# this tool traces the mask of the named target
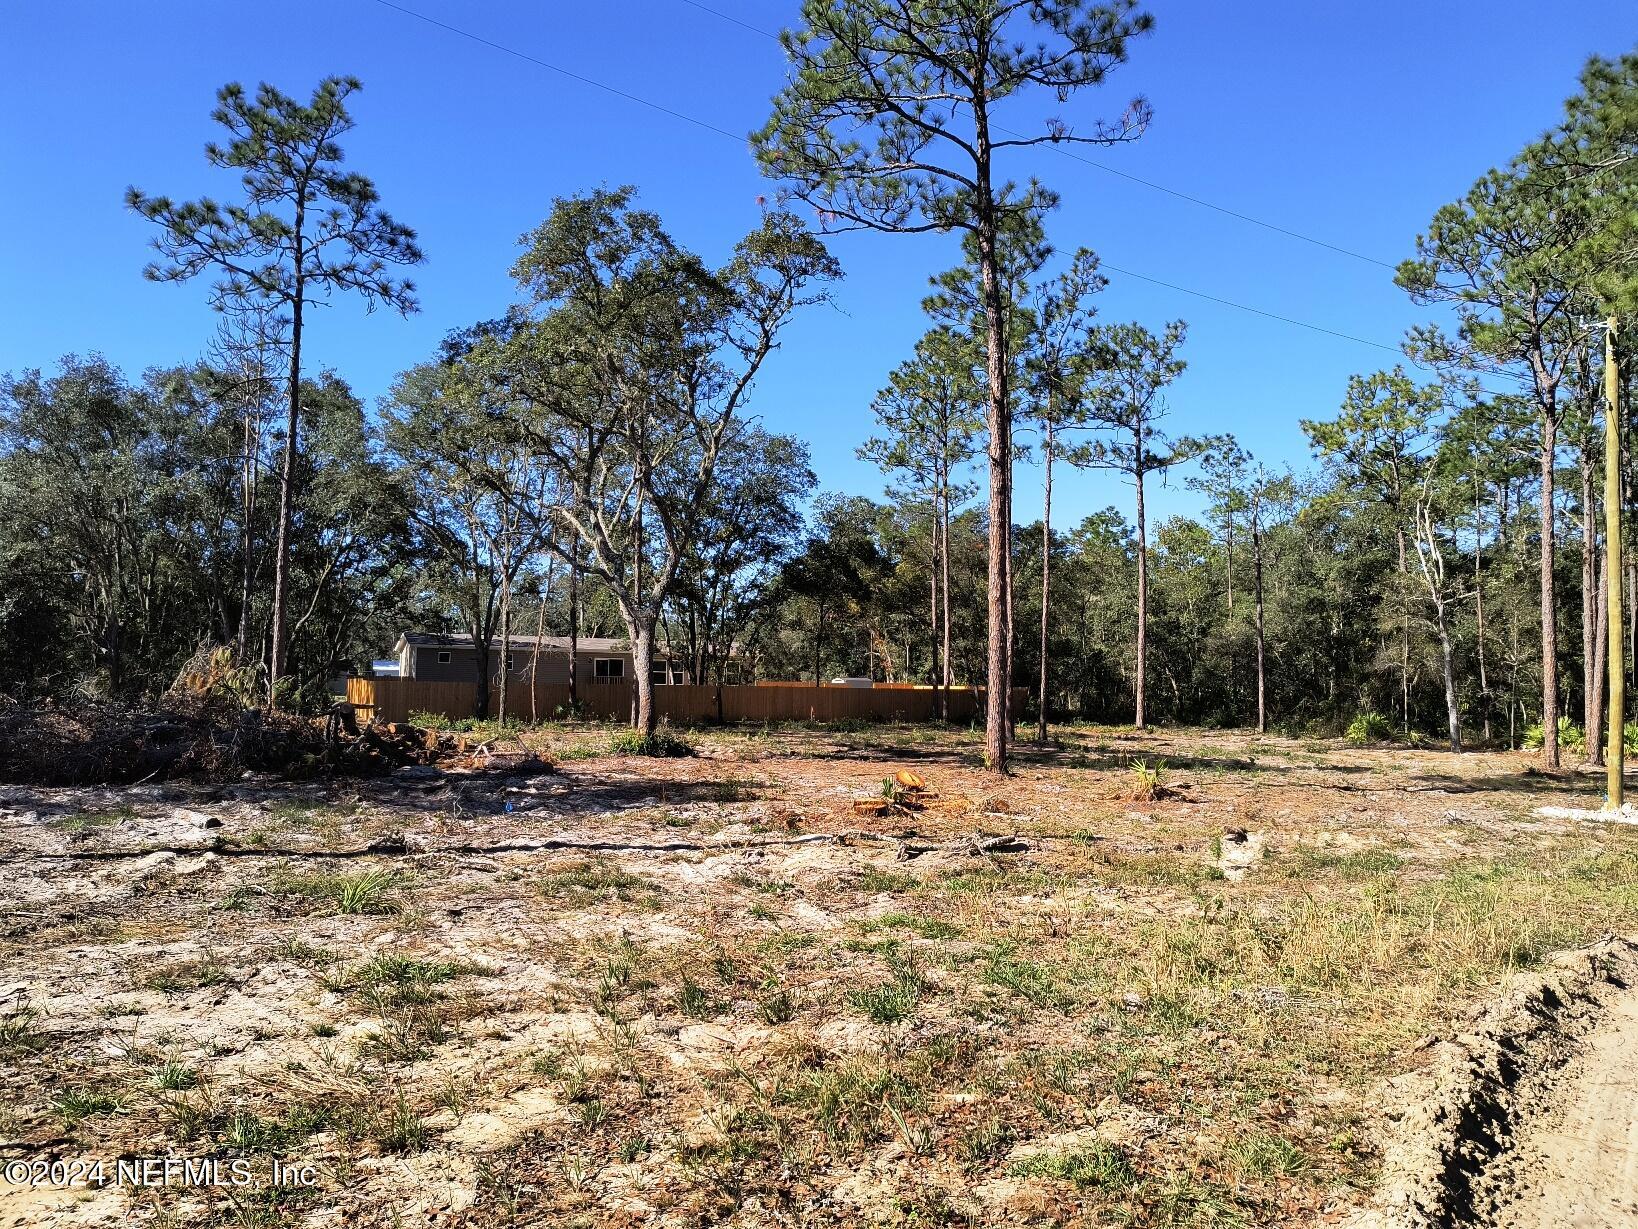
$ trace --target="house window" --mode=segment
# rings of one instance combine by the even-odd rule
[[[451,651],[439,651],[437,655],[437,664],[450,664],[452,657]]]
[[[672,681],[672,675],[669,663],[660,662],[652,664],[650,673],[651,683],[657,685],[669,685]]]
[[[514,668],[514,654],[509,652],[506,656],[506,669],[509,671]]]
[[[595,658],[594,663],[594,677],[598,679],[624,679],[624,659]]]

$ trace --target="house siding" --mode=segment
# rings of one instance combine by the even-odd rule
[[[474,682],[478,679],[477,652],[470,646],[416,646],[411,650],[414,654],[413,677],[422,681],[437,682]],[[539,654],[538,681],[544,684],[568,684],[569,678],[567,651],[548,646]],[[595,661],[600,658],[615,658],[623,661],[624,681],[632,676],[632,659],[630,651],[598,651],[577,653],[577,682],[588,684],[600,681],[595,676]],[[514,648],[511,678],[526,683],[530,677],[532,650]],[[500,672],[500,651],[497,647],[490,656],[492,681],[498,680]],[[441,653],[449,653],[450,660],[441,664],[438,659]]]

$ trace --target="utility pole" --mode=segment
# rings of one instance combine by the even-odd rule
[[[1608,663],[1609,678],[1608,745],[1606,756],[1608,810],[1619,809],[1623,804],[1624,700],[1625,666],[1623,658],[1621,441],[1616,343],[1617,318],[1612,314],[1606,321],[1604,367],[1605,415],[1605,489]]]

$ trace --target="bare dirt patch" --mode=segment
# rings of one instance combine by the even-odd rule
[[[0,1145],[7,1159],[169,1155],[314,1165],[316,1185],[0,1191],[14,1224],[813,1225],[964,1223],[1323,1224],[1361,1203],[1377,1176],[1372,1089],[1417,1060],[1416,1042],[1524,966],[1638,916],[1638,831],[1537,817],[1537,806],[1585,801],[1592,779],[1532,775],[1523,756],[1378,750],[1221,734],[1066,729],[1001,786],[980,772],[975,735],[917,728],[696,733],[694,759],[612,758],[606,730],[571,726],[528,737],[559,773],[417,771],[354,783],[1,790]],[[921,798],[892,797],[900,768],[922,781]],[[1134,764],[1158,771],[1157,788],[1133,797]]]

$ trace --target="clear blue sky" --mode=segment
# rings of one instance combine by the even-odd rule
[[[401,369],[428,356],[446,330],[498,314],[509,301],[516,237],[547,214],[551,198],[601,184],[635,183],[680,240],[716,260],[758,219],[758,195],[769,194],[744,145],[366,0],[260,6],[167,0],[157,5],[59,0],[0,10],[8,67],[0,85],[0,371],[51,365],[62,353],[97,350],[131,371],[196,358],[214,326],[202,284],[154,285],[140,278],[150,227],[121,207],[126,185],[178,197],[235,194],[233,177],[203,163],[214,91],[225,81],[269,81],[302,96],[326,73],[360,76],[348,162],[375,179],[388,209],[418,230],[430,261],[416,272],[424,311],[408,320],[340,305],[318,314],[309,351],[373,400]],[[1157,31],[1134,45],[1131,62],[1062,110],[1071,122],[1117,111],[1134,92],[1151,98],[1156,121],[1141,142],[1086,154],[1106,164],[1391,263],[1403,258],[1432,212],[1554,120],[1587,54],[1628,51],[1638,36],[1632,0],[1255,4],[1156,1]],[[1038,173],[1064,197],[1048,233],[1063,253],[1088,244],[1117,267],[1393,346],[1420,315],[1380,266],[1290,239],[1041,150],[1012,173]],[[785,70],[776,42],[679,0],[541,4],[398,0],[403,6],[739,134],[761,124]],[[869,399],[926,325],[918,308],[929,274],[956,262],[955,239],[858,234],[833,241],[847,274],[833,309],[815,308],[791,328],[754,405],[770,426],[808,439],[824,487],[879,494],[881,477],[852,452],[871,430]],[[1245,446],[1274,461],[1307,461],[1298,419],[1334,413],[1350,373],[1393,364],[1394,355],[1113,274],[1100,311],[1105,319],[1188,320],[1190,369],[1171,394],[1174,430],[1235,432]],[[1055,490],[1057,524],[1129,497],[1111,475],[1062,475]],[[714,9],[772,30],[794,18],[795,0],[710,0]],[[1039,515],[1038,474],[1019,471],[1018,520]],[[1155,500],[1160,515],[1197,504],[1177,483]],[[1013,108],[1014,123],[1060,110],[1044,97]]]

